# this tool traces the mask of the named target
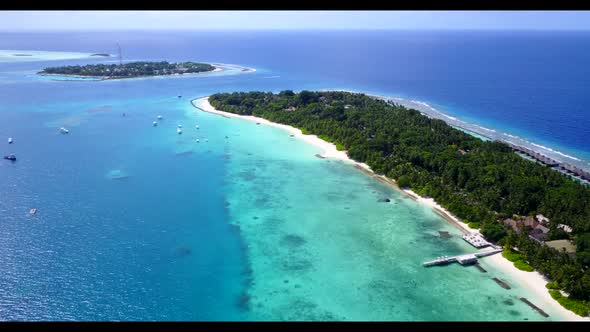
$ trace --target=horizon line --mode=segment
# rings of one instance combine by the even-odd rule
[[[590,28],[582,28],[576,29],[566,28],[562,29],[548,28],[248,28],[238,29],[230,28],[226,29],[222,28],[188,28],[184,29],[168,28],[164,29],[146,28],[136,28],[128,29],[126,28],[116,29],[53,29],[39,28],[41,29],[30,29],[8,30],[0,29],[0,33],[31,32],[43,33],[68,32],[165,32],[169,31],[182,32],[192,32],[196,31],[203,32],[223,32],[230,31],[234,32],[247,31],[294,31],[292,32],[301,31],[488,31],[492,32],[499,31],[548,31],[546,32],[557,31],[562,32],[590,31]]]

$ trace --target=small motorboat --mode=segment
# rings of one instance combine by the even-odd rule
[[[178,98],[182,98],[182,96],[180,95],[178,95]]]
[[[177,132],[178,134],[182,134],[182,129],[181,128],[177,128]]]
[[[61,127],[60,130],[61,133],[64,134],[69,134],[69,130],[65,129],[67,128]]]
[[[205,142],[208,142],[208,139],[205,139]]]
[[[158,115],[157,118],[158,120],[162,120],[160,119],[164,118],[160,115]]]
[[[36,208],[32,208],[31,210],[30,208],[29,214],[32,215],[36,214],[37,213],[37,209]]]
[[[198,129],[199,129],[199,125],[196,125],[195,128]]]
[[[5,154],[4,159],[14,161],[16,161],[16,158],[14,154],[8,154],[10,155],[6,155]]]
[[[198,139],[196,139],[196,142],[199,143],[201,141]]]
[[[176,127],[181,128],[182,128],[182,124],[181,126],[180,124]]]
[[[12,137],[8,138],[8,144],[12,144],[13,143],[13,139],[11,138]]]
[[[157,126],[157,121],[153,121],[153,125],[154,127]]]

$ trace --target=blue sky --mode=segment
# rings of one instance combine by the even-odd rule
[[[153,29],[192,30],[283,29],[495,29],[512,30],[516,29],[537,30],[590,30],[590,11],[400,11],[0,11],[0,31],[63,30],[149,30]]]

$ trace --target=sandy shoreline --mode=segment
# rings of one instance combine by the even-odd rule
[[[58,74],[38,72],[35,74],[42,76],[67,77],[82,80],[89,80],[102,81],[113,80],[130,79],[134,79],[157,78],[162,77],[166,78],[171,77],[187,77],[197,75],[201,75],[210,73],[214,73],[225,71],[231,68],[236,69],[240,69],[240,72],[249,73],[256,72],[256,69],[236,65],[218,64],[211,64],[216,69],[209,71],[200,72],[192,73],[178,74],[156,75],[150,75],[130,77],[115,77],[93,76],[86,76],[67,74]]]
[[[254,122],[284,129],[293,135],[293,136],[322,149],[324,153],[320,155],[325,158],[330,158],[344,160],[350,160],[345,151],[338,151],[333,143],[326,142],[315,135],[304,135],[300,129],[285,125],[272,122],[265,119],[253,116],[244,116],[218,110],[214,109],[208,101],[208,96],[191,101],[194,106],[206,112],[220,115],[229,118],[238,118]]]
[[[398,187],[395,181],[384,176],[374,173],[368,165],[350,159],[345,151],[337,151],[335,144],[327,142],[314,135],[304,135],[301,130],[291,126],[275,123],[265,119],[253,116],[244,116],[217,110],[208,102],[208,97],[203,97],[191,101],[193,106],[205,112],[211,113],[223,116],[227,118],[238,118],[283,129],[289,132],[295,137],[315,146],[323,150],[321,157],[335,159],[345,161],[353,164],[356,168],[386,184],[390,185],[418,202],[430,207],[437,213],[466,234],[475,233],[479,233],[478,230],[470,229],[466,224],[462,222],[455,216],[441,206],[431,198],[425,198],[408,189],[402,189]],[[542,310],[544,306],[550,306],[554,312],[558,312],[561,316],[571,321],[590,321],[589,317],[582,317],[564,308],[555,300],[550,295],[545,286],[548,281],[538,271],[528,272],[519,270],[509,261],[497,253],[496,255],[489,256],[484,259],[500,269],[508,273],[513,279],[517,280],[526,288],[535,294],[544,301],[543,305],[536,303]]]
[[[215,63],[210,64],[214,66],[233,68],[242,70],[240,71],[243,72],[256,72],[256,70],[255,68],[251,68],[238,65],[230,64],[225,64]]]
[[[578,315],[573,312],[566,309],[564,307],[551,297],[545,283],[549,282],[544,276],[537,271],[528,272],[517,269],[513,264],[501,255],[492,255],[484,258],[486,261],[509,273],[511,278],[517,281],[527,289],[544,301],[542,304],[550,307],[553,311],[558,313],[568,321],[590,321],[590,317],[583,317]],[[535,302],[542,310],[544,307]]]

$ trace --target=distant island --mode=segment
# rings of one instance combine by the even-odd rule
[[[44,75],[77,76],[78,77],[96,77],[106,79],[131,78],[153,76],[178,75],[193,73],[208,72],[217,69],[210,64],[190,62],[171,63],[164,61],[160,62],[134,62],[122,64],[99,64],[53,67],[46,68],[37,74]]]
[[[350,158],[368,165],[376,173],[394,179],[398,186],[433,199],[473,229],[478,229],[485,238],[505,247],[503,256],[512,262],[516,268],[526,271],[536,270],[553,281],[546,286],[553,298],[566,308],[582,316],[589,316],[590,305],[590,188],[547,166],[524,158],[513,152],[512,147],[499,141],[483,141],[451,126],[441,120],[429,118],[418,111],[361,94],[342,92],[318,92],[302,91],[298,94],[288,90],[277,94],[262,92],[219,93],[209,97],[209,103],[217,110],[244,116],[252,116],[299,128],[305,134],[314,134],[325,141],[333,142],[338,150],[346,150]]]
[[[112,56],[109,54],[102,53],[99,53],[95,54],[91,54],[91,56],[97,56],[108,57]]]

